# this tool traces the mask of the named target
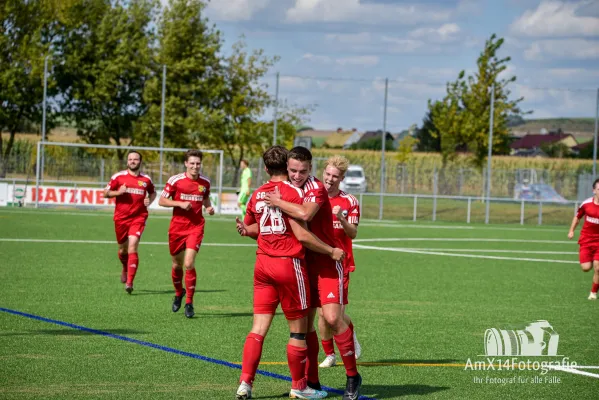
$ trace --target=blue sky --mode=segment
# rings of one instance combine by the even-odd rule
[[[426,111],[427,100],[441,98],[445,91],[445,83],[455,79],[460,70],[473,71],[486,39],[493,33],[506,39],[500,55],[512,57],[507,74],[517,76],[517,82],[512,87],[513,97],[524,96],[523,108],[534,112],[530,118],[569,117],[594,117],[599,76],[599,1],[512,0],[211,0],[206,12],[208,16],[224,34],[226,45],[230,46],[243,33],[250,48],[263,48],[268,55],[277,55],[282,58],[265,80],[274,94],[274,73],[280,72],[280,98],[299,105],[315,105],[308,124],[318,129],[353,128],[360,130],[381,129],[383,124],[384,79],[389,77],[387,128],[394,132],[407,128],[414,123],[420,124]]]

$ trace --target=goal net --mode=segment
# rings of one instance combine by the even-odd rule
[[[47,142],[40,141],[37,145],[35,172],[35,184],[21,189],[24,204],[39,207],[65,206],[90,208],[99,207],[113,207],[114,199],[103,199],[103,190],[114,173],[127,169],[127,153],[132,149],[142,154],[142,165],[140,171],[150,176],[159,194],[171,176],[185,172],[184,156],[187,149],[107,145]],[[221,213],[222,184],[224,163],[223,150],[201,150],[203,154],[201,174],[211,180],[211,199],[217,213]],[[149,207],[153,209],[161,209],[157,200]]]

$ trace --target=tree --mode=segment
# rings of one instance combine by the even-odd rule
[[[491,88],[494,83],[493,142],[493,149],[495,153],[505,154],[509,153],[509,132],[507,124],[509,118],[523,114],[518,105],[524,99],[509,100],[511,91],[507,88],[510,83],[517,81],[515,76],[506,79],[498,77],[506,68],[510,58],[499,58],[497,53],[505,40],[492,35],[486,44],[477,61],[478,71],[472,76],[465,77],[465,71],[461,71],[456,81],[447,84],[447,94],[443,100],[435,102],[429,101],[429,106],[435,129],[435,134],[439,135],[444,164],[455,159],[457,150],[466,149],[470,154],[470,161],[474,166],[482,167],[487,156],[491,97]]]
[[[57,77],[62,94],[61,106],[66,116],[75,122],[78,134],[90,143],[112,143],[122,145],[124,139],[129,139],[130,145],[134,141],[133,134],[135,125],[140,117],[147,111],[142,98],[144,85],[149,76],[151,46],[154,36],[152,25],[157,4],[154,0],[131,0],[127,1],[93,0],[79,0],[66,11],[64,31],[58,44],[58,49],[65,61],[56,68]],[[124,157],[125,151],[118,151],[119,158]]]
[[[232,51],[222,62],[222,75],[223,87],[211,118],[205,120],[203,128],[198,133],[198,138],[201,142],[216,148],[222,148],[234,166],[238,166],[241,159],[254,154],[260,153],[272,144],[274,127],[272,122],[266,122],[262,119],[266,110],[274,105],[274,100],[268,92],[268,86],[260,81],[279,58],[265,56],[263,50],[257,50],[249,51],[243,38],[232,46]],[[304,122],[305,115],[309,112],[307,108],[300,108],[288,105],[283,102],[278,115],[278,144],[289,143],[295,132],[294,126]],[[237,179],[238,167],[233,177],[233,184]]]
[[[423,120],[422,128],[417,128],[415,134],[415,138],[418,140],[417,145],[417,150],[424,152],[440,152],[441,148],[440,135],[436,134],[435,126],[433,120],[433,114],[430,108]]]
[[[27,122],[39,125],[42,119],[44,61],[45,56],[49,55],[51,36],[50,23],[53,19],[53,8],[50,3],[40,0],[34,1],[8,0],[0,6],[0,177],[5,177],[17,130]],[[48,83],[50,97],[54,92],[54,83],[51,78]],[[1,133],[6,130],[9,134],[8,142],[4,143]]]
[[[418,139],[417,139],[410,135],[406,135],[405,137],[400,140],[397,150],[396,159],[401,164],[406,164],[412,156],[414,147],[418,144]]]
[[[222,43],[221,34],[202,16],[205,6],[204,2],[197,0],[170,0],[159,21],[158,46],[152,68],[152,76],[148,81],[144,91],[144,100],[148,107],[147,114],[142,118],[137,135],[144,145],[158,146],[160,129],[163,64],[167,69],[166,80],[164,137],[166,146],[182,148],[200,147],[204,142],[200,140],[200,131],[214,126],[219,117],[216,111],[224,85],[220,54]]]

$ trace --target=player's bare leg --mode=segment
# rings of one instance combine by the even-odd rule
[[[128,240],[125,241],[125,242],[118,244],[118,256],[122,266],[121,281],[121,283],[126,283],[127,279],[127,274],[128,252]]]
[[[290,338],[287,347],[287,353],[288,363],[292,379],[292,387],[290,391],[289,397],[299,399],[320,399],[326,397],[327,393],[324,391],[312,388],[308,386],[304,363],[306,361],[308,353],[306,338],[308,327],[308,317],[288,321],[290,332]]]
[[[320,337],[323,349],[325,353],[325,360],[318,366],[321,368],[327,368],[332,367],[336,365],[336,357],[334,348],[333,333],[330,327],[326,322],[323,313],[322,308],[318,308],[318,313],[319,317],[318,321],[318,325]]]
[[[175,290],[175,296],[173,300],[172,309],[173,312],[177,312],[181,307],[182,300],[186,293],[183,287],[183,270],[184,258],[185,252],[182,251],[172,257],[172,268],[171,275],[173,283]]]
[[[305,372],[307,379],[307,383],[310,388],[318,390],[321,390],[321,385],[319,381],[318,361],[319,347],[318,336],[314,324],[317,312],[317,308],[309,308],[307,316],[307,328],[306,341],[308,350],[307,361],[305,367]]]
[[[592,288],[588,298],[590,300],[596,300],[597,298],[597,292],[599,289],[599,261],[595,260],[594,262],[593,260],[593,270],[594,268],[593,283]]]
[[[185,311],[185,316],[188,318],[192,318],[195,314],[193,304],[193,299],[195,291],[197,277],[196,273],[195,264],[195,260],[197,253],[194,249],[188,248],[185,251],[184,261],[185,275],[186,298]]]
[[[246,339],[243,352],[242,361],[242,373],[240,377],[240,385],[236,394],[236,398],[242,400],[250,399],[252,396],[252,387],[261,357],[264,339],[267,334],[273,319],[275,315],[269,314],[254,314],[252,328]]]
[[[344,318],[344,313],[341,304],[333,303],[329,303],[322,306],[323,314],[326,321],[333,331],[335,342],[338,348],[346,370],[347,380],[344,395],[344,399],[357,399],[359,396],[359,390],[362,383],[362,379],[357,370],[355,354],[355,348],[352,331],[349,327]]]
[[[130,295],[133,290],[133,283],[139,264],[138,250],[139,240],[138,236],[128,236],[127,245],[127,251],[128,255],[127,260],[127,273],[125,289]]]
[[[318,309],[319,317],[318,324],[321,341],[326,357],[324,361],[319,366],[322,368],[332,367],[336,365],[336,357],[334,348],[333,333],[331,328],[326,321],[321,308]],[[360,358],[361,352],[361,347],[357,339],[353,324],[349,315],[345,312],[346,306],[342,304],[343,318],[344,320],[351,330],[353,335],[354,344],[356,360]]]

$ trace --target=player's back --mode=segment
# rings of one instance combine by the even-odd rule
[[[277,182],[269,181],[256,190],[253,194],[248,205],[246,215],[244,220],[247,225],[258,223],[259,227],[259,233],[257,241],[258,245],[257,254],[265,254],[274,257],[284,257],[303,258],[304,254],[303,247],[294,234],[289,223],[290,217],[278,208],[267,206],[264,200],[267,193],[274,192],[278,187],[282,200],[297,204],[302,204],[303,198],[303,192],[299,189],[294,187],[288,182],[281,181]]]

